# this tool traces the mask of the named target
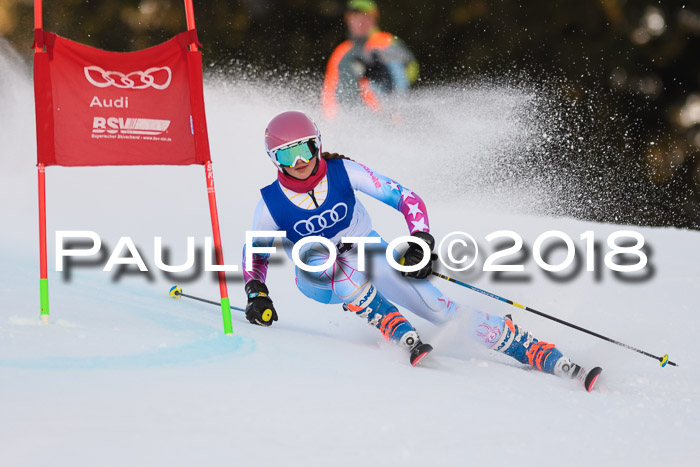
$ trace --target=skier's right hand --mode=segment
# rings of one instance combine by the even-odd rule
[[[278,317],[272,301],[268,295],[268,290],[265,284],[257,280],[251,280],[246,284],[245,288],[248,298],[248,302],[246,308],[246,317],[250,323],[267,327],[271,325],[273,321],[277,321]]]

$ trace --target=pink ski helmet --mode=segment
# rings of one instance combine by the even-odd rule
[[[298,160],[308,161],[321,156],[321,134],[315,122],[303,112],[297,111],[287,111],[277,115],[268,123],[265,133],[265,147],[268,155],[280,171],[284,166],[293,167]]]

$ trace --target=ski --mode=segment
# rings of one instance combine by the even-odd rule
[[[423,358],[427,356],[433,349],[431,345],[423,343],[420,343],[414,347],[411,351],[410,356],[410,361],[412,366],[417,366]]]
[[[571,374],[571,378],[576,380],[578,383],[582,384],[586,391],[591,392],[594,388],[598,378],[602,372],[602,368],[598,367],[595,367],[589,370],[587,370],[582,367],[578,365],[574,364],[573,370]]]
[[[584,380],[584,388],[590,393],[594,388],[598,378],[602,372],[602,368],[598,367],[595,367],[589,371]]]

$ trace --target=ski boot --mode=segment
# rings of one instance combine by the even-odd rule
[[[393,341],[404,347],[409,351],[411,365],[416,366],[433,348],[428,344],[422,343],[417,333],[413,327],[394,305],[382,296],[372,283],[369,283],[362,289],[357,298],[349,303],[344,303],[343,307],[346,311],[350,311],[361,317],[366,319],[369,324],[379,329],[387,341]]]
[[[534,338],[531,334],[513,323],[510,315],[504,316],[505,324],[503,332],[500,338],[491,348],[514,358],[520,362],[540,371],[575,380],[583,385],[586,390],[590,392],[593,388],[602,369],[598,367],[588,370],[573,362],[562,354],[554,345]]]

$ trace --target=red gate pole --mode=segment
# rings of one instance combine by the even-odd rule
[[[40,255],[40,300],[41,310],[40,314],[42,322],[49,324],[49,298],[47,268],[46,212],[45,189],[45,167],[41,162],[38,166],[39,227]]]
[[[185,5],[187,25],[188,30],[195,30],[195,24],[193,7],[192,0],[185,0]],[[193,42],[190,46],[190,51],[197,51],[197,45]]]
[[[224,262],[218,215],[214,185],[213,171],[211,161],[205,162],[205,170],[207,182],[207,187],[215,249],[216,262],[223,268]],[[225,272],[219,269],[218,275],[221,299],[221,305],[224,328],[224,332],[228,335],[233,334],[230,303],[228,296],[227,289]]]
[[[49,299],[47,265],[46,214],[45,179],[45,167],[43,163],[37,163],[38,175],[38,194],[39,216],[40,267],[40,304],[41,308],[40,315],[41,319],[45,324],[49,324]],[[43,28],[42,9],[42,0],[34,0],[34,27],[39,30]],[[35,54],[43,53],[43,48],[37,44],[34,50]]]
[[[217,207],[214,184],[212,164],[210,160],[205,163],[205,172],[213,234],[216,260],[217,264],[223,268],[224,262]],[[222,315],[225,335],[229,335],[233,334],[230,304],[227,291],[226,278],[224,270],[218,270],[218,277],[220,290]],[[195,30],[195,25],[194,14],[192,0],[184,0],[185,5],[187,25],[188,30]],[[197,51],[197,43],[190,43],[190,51]]]
[[[42,0],[34,0],[34,23],[35,29],[42,29],[43,27],[42,10]]]

